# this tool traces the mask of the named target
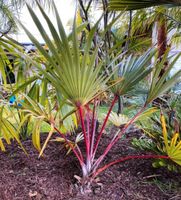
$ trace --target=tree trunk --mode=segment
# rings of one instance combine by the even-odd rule
[[[157,25],[157,43],[158,53],[158,57],[159,61],[157,62],[161,62],[161,61],[167,49],[167,22],[165,16],[164,17],[161,13],[159,17],[158,16]],[[160,72],[159,77],[161,78],[168,66],[168,61],[167,59],[164,63],[164,65]],[[156,98],[152,103],[152,105],[158,107],[162,106],[162,101],[161,103],[159,98]],[[164,9],[164,12],[166,12],[166,9]]]
[[[158,52],[158,57],[161,58],[164,54],[167,48],[167,32],[166,23],[166,19],[164,17],[160,17],[158,21],[158,34],[157,38]]]
[[[158,53],[158,57],[161,62],[163,56],[165,53],[167,49],[167,27],[166,18],[162,15],[160,15],[158,19],[157,26],[157,41]],[[162,70],[160,74],[160,78],[162,76],[168,65],[168,61],[167,60],[164,64],[165,66]]]

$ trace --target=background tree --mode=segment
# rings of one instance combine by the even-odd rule
[[[161,59],[165,52],[167,48],[167,37],[168,29],[167,31],[168,25],[168,19],[173,21],[172,22],[172,26],[176,21],[177,26],[180,25],[179,20],[181,18],[179,9],[176,9],[172,7],[177,6],[181,6],[181,2],[178,0],[172,0],[168,2],[169,1],[163,0],[157,1],[151,0],[147,1],[143,0],[139,1],[133,0],[118,0],[120,1],[114,0],[110,0],[110,4],[109,5],[111,10],[135,10],[156,6],[161,6],[163,7],[158,7],[154,9],[149,10],[153,13],[156,13],[156,15],[153,15],[154,19],[152,22],[156,21],[157,25],[157,39],[158,53],[158,57]],[[137,22],[141,23],[141,20],[138,20],[139,19],[138,17]],[[173,9],[175,12],[171,11]],[[172,16],[169,15],[172,14]],[[166,65],[167,67],[167,62]]]
[[[15,17],[19,17],[18,16],[26,2],[33,6],[37,5],[36,4],[36,1],[32,0],[27,0],[29,1],[23,0],[0,0],[0,31],[1,37],[4,35],[8,34],[9,32],[14,31],[17,29],[15,19]],[[39,3],[45,7],[46,7],[50,8],[51,6],[52,0],[38,0]]]

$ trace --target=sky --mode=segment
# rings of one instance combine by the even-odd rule
[[[59,12],[59,14],[66,30],[68,31],[68,27],[67,25],[70,20],[72,20],[75,12],[75,7],[73,2],[76,2],[72,0],[54,0],[56,5]],[[32,20],[30,15],[26,7],[26,5],[22,10],[20,15],[20,19],[21,21],[32,34],[37,38],[40,43],[43,43],[43,39],[41,37],[39,32],[34,24],[33,20]],[[19,28],[18,34],[13,34],[12,37],[22,43],[31,43],[30,39],[26,35],[23,30],[22,28]],[[34,8],[34,10],[39,17],[39,19],[42,23],[42,24],[45,28],[47,27],[45,22],[38,9],[39,8]],[[47,9],[46,12],[47,12],[49,17],[51,18],[55,25],[55,18],[52,12]]]

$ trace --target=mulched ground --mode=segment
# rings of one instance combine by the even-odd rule
[[[84,196],[77,192],[75,185],[76,181],[74,175],[80,175],[80,170],[77,162],[72,155],[66,156],[66,152],[59,143],[50,142],[45,152],[45,156],[38,160],[38,154],[32,146],[31,141],[28,140],[22,143],[29,153],[29,157],[28,158],[16,144],[7,147],[7,151],[4,153],[0,152],[0,200],[181,200],[181,178],[180,174],[169,172],[165,169],[154,169],[151,164],[151,160],[134,160],[118,164],[108,169],[100,175],[101,188],[95,187],[92,193]],[[135,133],[130,133],[125,139],[117,144],[108,155],[105,161],[105,163],[123,155],[141,153],[134,149],[130,144],[130,142]],[[103,151],[104,147],[110,139],[111,135],[105,135],[100,147],[100,152]]]

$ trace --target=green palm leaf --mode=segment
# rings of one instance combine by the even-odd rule
[[[6,112],[9,113],[9,108],[7,108],[3,105],[1,105],[0,108],[0,147],[2,151],[5,151],[5,147],[3,143],[6,141],[7,144],[10,144],[11,142],[11,140],[16,140],[17,142],[25,153],[26,153],[26,151],[23,146],[20,140],[20,137],[19,132],[17,126],[12,123],[11,124],[12,119],[8,119],[9,116],[4,116]]]
[[[55,4],[53,4],[55,15],[56,17],[57,27],[54,26],[49,18],[40,5],[38,4],[39,9],[47,24],[48,25],[51,36],[49,36],[31,7],[27,5],[31,16],[38,29],[49,49],[49,53],[45,51],[41,45],[29,30],[27,30],[25,26],[21,25],[29,37],[43,56],[46,61],[45,63],[46,70],[42,70],[39,65],[36,65],[40,71],[44,74],[45,78],[56,88],[57,93],[62,95],[70,102],[75,106],[80,106],[86,104],[94,98],[104,87],[109,78],[106,77],[106,75],[101,75],[102,63],[102,60],[96,68],[94,66],[97,55],[98,49],[95,49],[94,53],[92,53],[93,42],[92,42],[100,20],[97,22],[88,35],[84,49],[79,49],[80,43],[78,39],[78,33],[76,25],[76,19],[74,22],[72,31],[71,38],[67,36],[63,26],[57,10]]]
[[[180,0],[138,0],[110,0],[109,6],[111,10],[135,10],[149,7],[156,6],[162,6],[160,5],[167,6],[181,6],[181,4]]]
[[[181,70],[180,70],[170,77],[168,78],[170,72],[177,60],[180,58],[181,54],[179,54],[175,57],[173,61],[170,62],[169,66],[164,72],[160,78],[160,73],[164,66],[164,62],[166,61],[167,57],[167,52],[164,57],[160,63],[156,64],[155,68],[153,72],[152,81],[151,79],[150,88],[148,94],[146,103],[149,103],[155,99],[160,96],[165,92],[168,90],[178,82],[180,81],[181,74]]]
[[[122,80],[119,84],[115,85],[112,89],[113,93],[114,93],[118,95],[122,95],[126,94],[132,90],[135,86],[137,84],[149,74],[152,70],[150,63],[151,59],[155,53],[155,50],[151,49],[153,50],[150,50],[143,55],[139,57],[136,57],[131,55],[127,58],[124,59],[119,65],[120,65],[119,68],[115,74],[114,77],[115,80],[119,78],[123,79]]]

